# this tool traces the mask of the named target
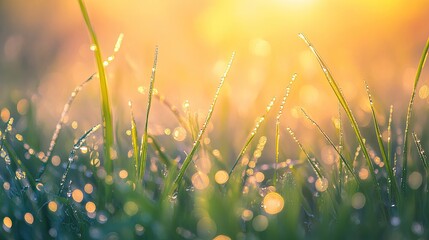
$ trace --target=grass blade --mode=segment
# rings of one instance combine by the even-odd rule
[[[148,135],[148,127],[149,117],[151,106],[153,93],[155,78],[156,71],[158,59],[158,47],[156,47],[151,77],[150,82],[149,92],[148,99],[146,115],[146,119],[145,123],[144,134],[143,134],[140,148],[139,159],[140,161],[137,167],[138,167],[138,179],[142,181],[143,180],[145,171],[147,155]]]
[[[73,148],[70,153],[68,159],[68,163],[65,171],[62,177],[60,184],[60,188],[58,194],[59,195],[61,195],[64,189],[66,179],[69,171],[71,167],[71,165],[75,158],[76,154],[76,153],[85,142],[87,137],[89,136],[97,130],[99,129],[100,125],[99,123],[98,125],[97,125],[93,127],[82,135],[74,145]]]
[[[104,149],[104,159],[105,157],[104,165],[107,175],[113,175],[113,164],[110,153],[113,147],[114,141],[113,126],[111,110],[108,91],[107,78],[105,71],[105,68],[103,64],[103,59],[101,54],[101,50],[98,42],[96,34],[93,28],[85,5],[83,0],[78,0],[80,8],[88,30],[92,43],[92,47],[94,54],[98,70],[98,74],[100,81],[101,100],[102,110],[103,129]]]
[[[75,88],[64,107],[59,120],[56,126],[55,132],[54,133],[51,139],[50,144],[45,156],[43,157],[42,162],[43,162],[36,177],[36,182],[40,182],[43,175],[50,160],[51,156],[56,144],[57,139],[64,123],[66,115],[67,115],[73,102],[77,95],[88,82],[93,79],[94,74],[87,79],[78,86]]]
[[[368,97],[370,103],[370,107],[372,115],[375,131],[377,140],[383,160],[385,164],[385,168],[388,175],[388,184],[390,188],[389,193],[392,194],[391,197],[394,203],[395,202],[399,200],[399,190],[394,176],[392,166],[391,168],[390,162],[387,156],[385,148],[383,143],[382,136],[376,116],[372,97],[367,83],[365,83]]]
[[[292,130],[291,128],[287,128],[287,130],[293,139],[297,144],[300,149],[305,155],[312,168],[316,174],[319,179],[324,179],[324,177],[321,170],[319,166],[320,165],[316,159],[313,160],[304,148],[300,142],[297,138],[295,134]]]
[[[312,124],[316,126],[319,131],[339,155],[342,162],[346,167],[348,170],[352,175],[356,182],[360,185],[360,181],[359,180],[355,174],[352,167],[344,157],[343,154],[341,154],[340,150],[337,148],[333,142],[329,137],[313,119],[301,108],[301,110],[305,116]]]
[[[419,156],[421,161],[422,161],[423,165],[428,173],[429,170],[429,165],[426,154],[421,144],[421,142],[419,138],[417,137],[416,133],[413,132],[412,134],[414,142],[418,151]]]
[[[171,187],[167,190],[168,195],[172,195],[174,191],[175,191],[182,179],[188,167],[192,160],[192,158],[201,143],[200,143],[202,136],[204,133],[212,116],[218,97],[225,80],[230,69],[235,55],[235,53],[233,53],[224,73],[221,78],[220,82],[215,94],[211,105],[210,105],[208,113],[204,123],[202,127],[199,132],[197,137],[190,152],[185,159],[181,168],[177,176],[173,182]]]
[[[245,144],[241,150],[232,167],[229,173],[230,177],[231,176],[235,169],[237,165],[241,159],[252,141],[256,134],[259,128],[262,123],[266,118],[267,113],[268,114],[272,107],[275,101],[275,98],[273,98],[270,102],[266,108],[266,112],[259,118],[254,128],[247,139]]]
[[[388,135],[387,140],[387,158],[390,163],[392,162],[391,151],[391,129],[393,113],[393,105],[390,106],[389,116],[387,132]],[[392,171],[393,173],[393,169],[392,167]]]
[[[324,62],[316,50],[313,46],[303,34],[299,34],[300,38],[302,38],[316,57],[323,71],[328,82],[335,94],[338,100],[345,112],[351,124],[366,160],[368,166],[369,166],[372,179],[376,187],[376,191],[380,194],[380,187],[375,174],[374,167],[371,160],[363,138],[357,123],[353,114],[338,85],[332,76],[329,70]],[[380,198],[381,200],[381,195]]]
[[[16,177],[19,179],[24,183],[23,187],[27,187],[24,185],[30,186],[33,191],[37,190],[36,189],[36,183],[33,177],[25,166],[19,158],[16,152],[12,146],[7,140],[6,138],[2,139],[3,145],[6,152],[9,157],[16,166],[17,168],[15,173],[11,176]],[[28,184],[24,181],[23,181],[26,177],[28,180]],[[18,176],[18,172],[19,174],[21,176]]]
[[[286,89],[285,95],[283,97],[278,114],[277,113],[276,121],[275,140],[275,166],[273,180],[273,185],[276,186],[277,180],[277,166],[279,162],[279,152],[280,132],[280,118],[283,112],[284,106],[286,102],[288,95],[289,97],[291,87],[296,78],[297,74],[295,73],[293,76]]]
[[[338,124],[335,126],[338,131],[338,139],[339,137],[338,144],[339,155],[341,159],[341,157],[343,153],[344,140],[343,131],[342,116],[341,111],[341,107],[339,103],[338,105]],[[343,167],[343,161],[340,161],[338,171],[339,169],[338,180],[338,192],[340,196],[341,196],[343,184],[346,181],[343,181],[344,174]]]
[[[406,119],[406,123],[404,133],[403,156],[402,169],[401,186],[401,190],[404,195],[405,193],[407,188],[408,156],[408,133],[412,115],[412,109],[415,97],[417,87],[423,67],[425,64],[427,57],[429,49],[429,38],[428,38],[421,57],[418,67],[413,87],[413,90],[410,99],[407,111]]]
[[[299,34],[299,37],[305,42],[316,57],[331,88],[335,94],[338,100],[345,112],[350,122],[355,134],[365,158],[370,171],[371,176],[373,183],[375,187],[375,191],[378,199],[380,203],[382,202],[381,193],[381,189],[378,181],[377,180],[375,170],[373,164],[371,160],[363,137],[360,131],[359,127],[351,110],[347,102],[344,97],[342,92],[326,65],[320,56],[317,51],[309,41],[303,34]],[[387,220],[387,214],[384,206],[380,204],[380,208],[385,219]]]
[[[6,137],[8,133],[8,132],[12,130],[12,126],[14,119],[15,118],[9,118],[6,124],[6,126],[4,132],[0,131],[1,140],[0,143],[0,157],[2,157],[5,161],[5,166],[9,173],[12,180],[16,186],[20,186],[20,184],[15,177],[15,172],[11,165],[11,160],[9,155],[4,146],[5,142],[7,141]]]
[[[131,138],[133,150],[134,166],[136,180],[138,177],[138,171],[139,157],[139,153],[138,136],[136,124],[132,108],[132,103],[133,102],[129,101],[130,112],[131,118]]]

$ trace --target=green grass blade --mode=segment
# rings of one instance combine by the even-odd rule
[[[142,181],[143,181],[144,177],[145,170],[147,157],[148,134],[148,127],[149,117],[151,106],[153,93],[155,78],[156,71],[158,59],[158,47],[156,47],[153,65],[150,82],[147,107],[146,116],[146,118],[144,132],[141,143],[139,156],[140,162],[138,165],[138,179]]]
[[[76,97],[77,95],[88,82],[93,79],[94,74],[87,79],[78,86],[75,88],[64,107],[54,133],[51,139],[49,147],[45,155],[42,160],[42,164],[36,177],[37,182],[41,181],[41,179],[43,175],[50,160],[51,156],[56,144],[57,139],[64,123],[66,117],[70,109],[71,105]]]
[[[276,118],[276,122],[275,139],[275,166],[273,180],[273,185],[276,186],[277,182],[277,166],[279,162],[279,152],[280,132],[280,118],[283,112],[284,107],[287,99],[290,93],[291,87],[296,78],[297,74],[295,73],[293,76],[286,89],[285,95],[283,97],[282,102],[281,102],[279,111]]]
[[[246,141],[244,145],[234,163],[229,173],[230,177],[231,176],[235,169],[237,165],[240,161],[244,155],[244,154],[247,150],[249,146],[256,134],[259,128],[263,122],[266,118],[267,115],[271,109],[275,101],[275,98],[273,98],[270,102],[266,108],[266,112],[260,117],[256,123],[256,124]]]
[[[426,154],[421,144],[421,142],[419,138],[417,137],[416,133],[413,132],[412,134],[414,142],[418,151],[419,157],[423,164],[423,167],[424,165],[426,171],[429,171],[429,165]]]
[[[391,129],[393,113],[393,105],[390,106],[389,116],[387,132],[388,136],[387,137],[387,158],[390,164],[392,162],[391,149]],[[392,173],[393,171],[393,166],[392,168]]]
[[[303,34],[299,34],[300,38],[302,38],[316,57],[323,71],[328,82],[335,94],[338,100],[345,112],[350,122],[355,134],[358,141],[361,147],[361,149],[364,155],[368,166],[369,166],[372,179],[376,187],[376,190],[380,196],[381,190],[375,174],[374,167],[369,155],[367,148],[354,116],[337,83],[332,76],[327,66],[322,59],[316,50],[313,46]],[[381,195],[380,198],[381,200]]]
[[[320,163],[315,159],[313,160],[304,148],[294,133],[291,128],[287,128],[287,130],[293,139],[297,144],[300,149],[305,155],[312,168],[316,174],[319,179],[324,179],[324,177],[320,168]]]
[[[413,89],[409,103],[407,111],[406,119],[406,123],[404,132],[403,157],[402,166],[401,189],[401,190],[404,195],[407,189],[408,161],[408,133],[410,125],[412,114],[412,109],[415,97],[417,87],[420,77],[421,73],[426,61],[429,49],[429,38],[428,38],[421,57],[418,67],[413,87]]]
[[[28,179],[29,186],[30,186],[33,191],[36,191],[36,182],[31,174],[26,167],[19,158],[17,154],[12,145],[8,142],[6,138],[2,139],[4,148],[6,152],[12,161],[16,165],[17,169],[18,172],[19,168],[23,174],[22,175],[23,177]],[[13,177],[16,177],[16,174],[13,174]],[[20,179],[20,177],[17,178]]]
[[[76,154],[76,153],[82,146],[85,142],[87,138],[88,137],[93,133],[99,129],[100,125],[99,123],[98,125],[97,125],[93,127],[82,135],[74,145],[73,148],[70,153],[68,159],[68,163],[65,171],[62,177],[60,184],[60,188],[58,194],[59,195],[61,195],[63,191],[65,186],[65,182],[67,178],[68,173],[71,167],[71,165],[75,158]]]
[[[221,78],[220,82],[215,94],[211,105],[210,105],[208,113],[204,123],[198,134],[197,138],[194,142],[191,152],[189,153],[185,159],[181,168],[177,176],[171,186],[167,191],[168,195],[172,195],[182,180],[185,173],[188,167],[192,160],[193,156],[201,143],[200,142],[203,134],[204,134],[210,120],[212,116],[217,100],[221,89],[223,85],[229,71],[231,67],[235,54],[236,53],[233,53],[224,73]]]
[[[139,153],[138,136],[136,124],[132,108],[132,103],[133,102],[129,101],[130,112],[131,118],[131,138],[133,150],[134,166],[136,180],[138,177],[138,171],[139,157]]]
[[[6,126],[3,133],[0,129],[0,135],[1,139],[0,144],[0,153],[1,157],[5,160],[5,166],[8,171],[13,182],[15,186],[20,186],[20,184],[15,177],[15,172],[11,165],[11,160],[4,146],[5,142],[7,141],[6,137],[8,133],[12,128],[12,123],[13,125],[14,118],[9,118],[6,124]]]
[[[338,144],[339,156],[341,157],[343,153],[344,142],[343,129],[342,119],[341,108],[340,104],[338,104],[338,126],[335,127],[338,129],[338,139],[339,137]],[[343,165],[343,161],[340,161],[339,163],[338,186],[338,192],[341,197],[341,195],[344,181],[343,180],[344,174]]]
[[[373,100],[367,83],[365,83],[371,111],[375,130],[377,141],[379,146],[383,161],[384,161],[385,165],[384,165],[387,173],[389,188],[390,186],[389,194],[391,194],[391,199],[395,202],[399,200],[399,190],[394,176],[392,166],[391,168],[390,162],[387,156],[384,144],[383,143],[382,136],[376,116],[375,111]]]
[[[315,126],[316,126],[319,131],[339,155],[342,162],[346,167],[347,169],[351,174],[357,183],[360,185],[360,182],[358,178],[355,174],[352,167],[349,163],[344,157],[343,154],[341,154],[340,150],[337,148],[333,142],[329,137],[313,119],[301,108],[301,110],[307,119]]]
[[[370,171],[371,177],[375,188],[376,196],[380,204],[380,209],[386,221],[388,219],[385,207],[386,206],[382,205],[381,190],[379,183],[377,180],[375,170],[373,164],[371,160],[366,146],[365,141],[360,131],[359,127],[351,110],[340,88],[337,83],[334,79],[332,75],[327,66],[320,56],[315,48],[303,34],[299,34],[299,37],[306,43],[317,59],[331,88],[335,94],[338,100],[345,112],[350,122],[352,127],[360,146]]]
[[[103,58],[102,58],[100,46],[98,42],[96,34],[93,28],[85,5],[83,0],[78,0],[80,8],[88,30],[92,43],[95,58],[98,70],[98,74],[100,81],[101,98],[102,112],[103,128],[104,150],[104,167],[108,175],[113,175],[113,164],[110,153],[113,148],[114,141],[113,126],[111,110],[108,91],[107,78],[105,71],[105,68],[103,64]]]

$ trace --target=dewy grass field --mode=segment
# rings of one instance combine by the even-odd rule
[[[406,109],[401,110],[392,105],[387,109],[379,109],[376,96],[381,89],[373,89],[364,81],[353,84],[366,90],[367,118],[373,120],[367,125],[360,124],[353,112],[357,109],[347,101],[348,96],[342,91],[341,81],[334,78],[336,67],[329,68],[315,47],[303,33],[296,36],[319,64],[330,91],[326,93],[336,99],[336,103],[325,107],[337,110],[327,126],[318,122],[319,116],[301,108],[296,109],[302,125],[309,124],[312,136],[299,134],[299,126],[289,127],[284,114],[290,106],[289,101],[300,79],[300,73],[292,74],[281,95],[266,101],[264,107],[256,106],[260,117],[247,121],[254,124],[238,123],[234,132],[217,130],[224,122],[211,123],[217,113],[223,113],[222,97],[231,73],[240,55],[232,52],[219,79],[218,87],[213,89],[206,112],[193,111],[187,100],[180,109],[157,89],[158,82],[167,80],[157,78],[161,47],[156,47],[148,83],[144,91],[146,107],[137,109],[130,100],[128,105],[121,106],[126,124],[112,113],[112,104],[116,106],[108,78],[108,66],[114,62],[124,36],[120,35],[112,56],[105,58],[84,1],[78,0],[79,6],[89,35],[96,64],[95,73],[82,80],[69,94],[50,139],[36,126],[35,106],[27,99],[19,101],[16,106],[0,106],[0,176],[1,188],[0,195],[1,239],[257,239],[429,239],[429,164],[425,150],[429,147],[427,123],[414,120],[427,111],[414,107],[418,94],[425,94],[419,86],[429,50],[429,39],[422,48]],[[101,113],[101,122],[93,122],[75,137],[78,121],[68,122],[70,111],[85,108],[85,103],[77,104],[78,99],[86,94],[85,89],[96,80],[101,99],[99,112],[82,112],[83,117]],[[248,135],[237,150],[229,144],[238,131]],[[153,112],[156,106],[175,129],[154,124],[162,121]],[[304,138],[318,139],[309,146]],[[126,135],[122,134],[121,125],[126,125]]]

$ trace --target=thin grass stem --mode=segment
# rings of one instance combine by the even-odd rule
[[[64,189],[66,180],[68,175],[68,173],[71,167],[71,165],[74,160],[76,156],[76,152],[81,148],[86,141],[87,137],[89,137],[89,136],[100,128],[100,124],[97,125],[93,127],[82,135],[74,145],[69,155],[68,159],[68,163],[65,171],[62,176],[60,183],[60,187],[59,190],[58,195],[61,195]]]
[[[210,105],[208,113],[203,125],[198,134],[196,139],[193,144],[191,151],[187,156],[184,161],[182,166],[177,176],[173,182],[171,186],[167,191],[167,192],[170,197],[176,189],[183,178],[188,167],[191,162],[194,155],[201,143],[201,139],[206,130],[207,127],[211,118],[219,96],[220,91],[228,74],[235,56],[235,51],[231,57],[229,62],[224,73],[221,78],[219,85],[216,91],[211,105]]]
[[[291,128],[287,128],[287,130],[293,139],[297,144],[300,149],[305,155],[312,168],[316,174],[319,179],[324,179],[324,177],[321,170],[319,166],[320,164],[315,158],[311,158],[300,142]]]
[[[259,129],[259,128],[263,122],[266,118],[267,115],[271,109],[275,101],[275,98],[272,98],[272,99],[266,108],[266,112],[258,119],[255,126],[248,137],[244,145],[236,159],[230,171],[229,172],[229,176],[231,176],[235,169],[238,164],[244,155],[244,154],[247,150],[249,146]]]
[[[114,140],[113,127],[111,108],[109,98],[107,81],[107,77],[99,43],[98,42],[96,34],[91,23],[87,9],[83,0],[78,0],[80,8],[88,30],[92,43],[91,48],[94,52],[95,59],[97,64],[98,74],[100,81],[101,100],[102,110],[103,129],[104,149],[104,167],[108,176],[113,174],[113,164],[111,156],[111,152],[113,149]]]
[[[280,119],[287,99],[290,93],[291,87],[297,76],[296,72],[295,74],[293,74],[292,78],[287,87],[281,103],[279,111],[276,118],[275,140],[275,168],[273,178],[273,185],[276,186],[277,182],[277,175],[278,175],[277,171],[277,166],[279,162],[279,154],[280,134]]]
[[[360,182],[358,178],[355,174],[352,167],[344,157],[341,153],[339,149],[337,148],[333,142],[329,137],[314,120],[301,108],[301,110],[307,119],[315,126],[316,126],[319,131],[324,137],[328,142],[334,149],[339,155],[342,162],[346,167],[347,169],[351,174],[357,183],[360,185]]]
[[[132,106],[132,102],[130,100],[129,103],[131,119],[131,138],[133,150],[134,166],[135,174],[135,178],[138,179],[138,165],[140,161],[139,155],[139,151],[138,136],[136,124],[133,112]]]
[[[412,110],[414,102],[417,87],[420,77],[423,68],[427,59],[429,48],[429,38],[428,38],[420,59],[414,82],[413,89],[408,106],[406,118],[406,121],[404,133],[404,139],[403,148],[402,155],[403,153],[402,169],[401,184],[401,188],[402,194],[405,194],[407,189],[408,163],[408,133],[410,126],[412,115]]]
[[[138,179],[143,182],[144,177],[146,164],[147,156],[148,134],[148,127],[149,117],[151,106],[153,93],[155,78],[156,71],[158,59],[158,47],[156,47],[155,52],[154,60],[152,70],[150,82],[148,100],[146,114],[146,118],[143,136],[142,137],[140,149],[139,158],[140,161],[138,165]]]
[[[380,129],[379,124],[377,120],[373,101],[368,84],[365,81],[366,89],[367,93],[371,111],[377,140],[382,157],[383,160],[385,164],[385,169],[387,173],[388,181],[388,183],[390,190],[388,191],[390,196],[393,201],[394,202],[399,201],[399,190],[393,173],[393,169],[391,167],[390,162],[387,156],[384,144],[382,139],[382,135]]]
[[[52,137],[50,143],[49,147],[45,155],[42,159],[42,164],[36,177],[36,182],[39,182],[45,172],[46,168],[49,163],[50,162],[53,151],[56,145],[56,142],[63,126],[67,115],[70,109],[71,105],[75,99],[77,95],[88,82],[93,79],[93,78],[95,74],[93,74],[78,86],[75,88],[64,107],[59,120],[56,126],[56,128]]]

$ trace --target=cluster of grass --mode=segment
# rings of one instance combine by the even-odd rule
[[[328,165],[319,160],[300,142],[292,129],[287,130],[302,152],[301,159],[280,161],[281,135],[281,116],[297,75],[293,76],[277,109],[274,139],[267,138],[259,129],[275,107],[273,98],[255,124],[233,164],[222,158],[223,153],[212,147],[206,133],[223,85],[234,59],[234,53],[221,79],[204,121],[198,121],[198,116],[177,109],[154,89],[158,52],[156,48],[149,89],[145,123],[142,129],[136,123],[130,101],[130,141],[121,141],[114,133],[105,68],[99,45],[84,3],[80,0],[80,6],[91,37],[100,81],[102,122],[89,129],[77,140],[64,139],[66,147],[55,148],[65,124],[65,118],[75,98],[92,76],[75,89],[64,108],[47,151],[37,151],[25,140],[38,139],[38,136],[24,134],[15,127],[14,121],[32,116],[8,117],[0,127],[0,157],[1,161],[0,180],[3,188],[0,192],[2,229],[0,239],[73,239],[77,238],[100,239],[301,239],[380,239],[429,238],[429,210],[429,165],[424,149],[428,145],[413,131],[412,122],[414,96],[428,52],[429,40],[425,46],[418,68],[404,126],[403,137],[391,134],[393,108],[390,109],[388,129],[380,128],[369,87],[367,85],[368,101],[372,114],[375,139],[366,140],[339,85],[314,47],[302,34],[300,36],[315,55],[338,101],[340,109],[336,124],[338,136],[329,136],[313,118],[303,110],[303,116],[315,126],[315,137],[318,133],[333,150],[333,164]],[[151,105],[153,97],[164,104],[176,117],[179,131],[172,134],[177,138],[182,137],[191,144],[183,161],[171,158],[184,150],[179,144],[173,149],[162,136],[151,135],[149,130]],[[273,164],[258,164],[267,141],[275,145],[275,151],[264,160]],[[344,135],[348,121],[359,145],[348,144]],[[396,151],[394,139],[403,138],[402,151]],[[206,172],[197,162],[210,161],[211,169]],[[96,132],[99,128],[103,130],[101,147]],[[379,146],[370,146],[367,142],[376,142]],[[383,138],[381,133],[386,131],[388,138]],[[414,156],[418,161],[407,161]],[[143,130],[140,140],[138,130]],[[411,135],[414,143],[410,144]]]

